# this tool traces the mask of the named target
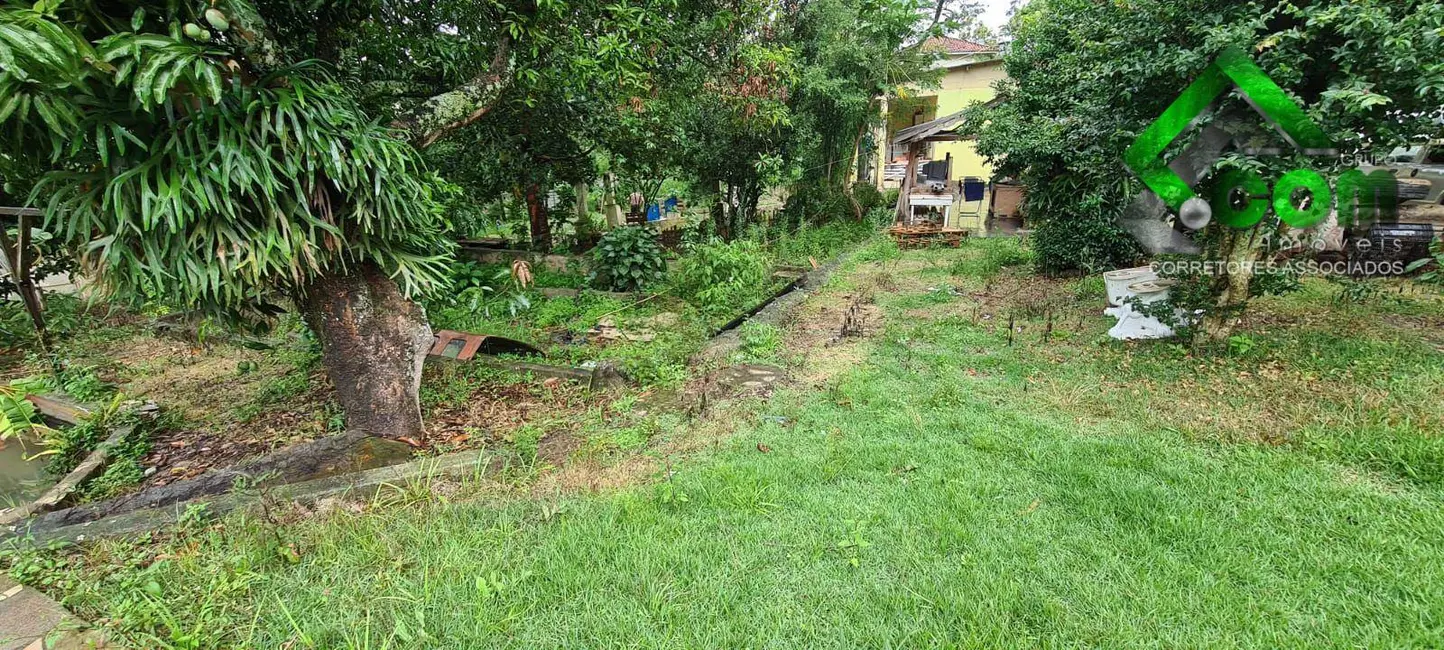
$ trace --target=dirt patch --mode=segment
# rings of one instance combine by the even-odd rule
[[[851,291],[831,290],[818,293],[794,310],[784,322],[786,356],[795,362],[795,382],[810,387],[819,387],[838,374],[863,362],[867,354],[867,342],[881,331],[884,325],[883,312],[874,299],[879,292],[896,291],[899,287],[898,274],[869,263],[854,274],[856,285]]]
[[[536,456],[538,464],[544,466],[562,466],[582,445],[582,440],[571,432],[563,431],[551,432],[539,442]]]
[[[553,378],[537,383],[483,383],[477,386],[463,399],[432,407],[425,417],[427,433],[420,442],[420,448],[445,451],[509,442],[510,434],[526,426],[572,420],[585,412],[597,397],[579,385]]]
[[[266,383],[290,373],[294,366],[281,360],[273,353],[222,344],[206,348],[169,338],[141,335],[101,346],[86,356],[98,361],[97,368],[102,379],[116,383],[128,396],[156,401],[191,422],[210,423],[230,416],[237,407],[252,401]]]

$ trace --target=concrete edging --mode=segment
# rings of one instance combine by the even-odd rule
[[[483,450],[472,450],[423,459],[375,469],[267,488],[266,495],[301,502],[310,502],[358,491],[371,491],[373,495],[382,488],[421,479],[444,477],[454,478],[485,471],[493,460],[500,457]],[[68,545],[95,538],[121,536],[155,530],[177,522],[194,508],[203,507],[207,515],[216,516],[260,502],[262,495],[256,492],[233,492],[205,497],[157,508],[142,509],[89,522],[40,531],[18,530],[2,544],[15,547],[38,547],[57,544]]]
[[[739,332],[740,326],[748,321],[772,324],[780,322],[786,313],[806,299],[810,292],[824,285],[832,274],[854,254],[855,249],[840,254],[825,264],[803,274],[791,284],[789,289],[776,295],[757,309],[751,315],[738,320],[735,326],[722,331],[708,341],[704,348],[693,357],[693,361],[699,361],[723,359],[739,348],[741,344]]]

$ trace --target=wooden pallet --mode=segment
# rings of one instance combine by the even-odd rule
[[[889,228],[889,233],[903,250],[939,246],[958,248],[970,234],[968,230],[943,228],[933,225],[918,225],[906,226],[900,225]]]

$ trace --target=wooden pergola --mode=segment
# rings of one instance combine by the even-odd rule
[[[907,145],[908,149],[906,166],[895,212],[895,221],[904,221],[911,209],[910,195],[915,183],[922,146],[934,142],[954,142],[965,138],[954,130],[963,118],[964,110],[898,131],[892,140],[893,145]]]

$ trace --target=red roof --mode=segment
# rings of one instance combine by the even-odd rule
[[[989,52],[996,52],[995,48],[985,45],[961,39],[946,37],[933,37],[924,43],[924,48],[931,49],[939,49],[948,53],[953,54]]]

